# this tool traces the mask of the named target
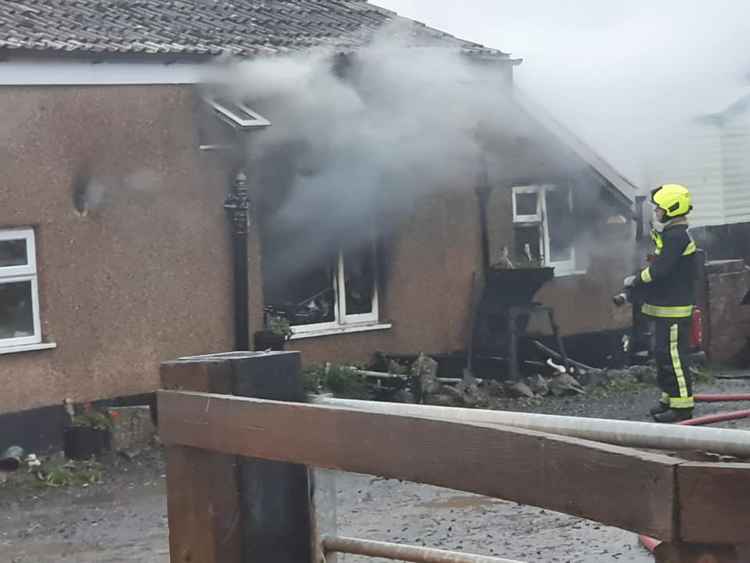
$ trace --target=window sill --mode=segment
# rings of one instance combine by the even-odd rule
[[[56,348],[57,344],[53,342],[47,342],[45,343],[39,343],[4,347],[0,345],[0,355],[16,353],[47,350]]]
[[[392,324],[388,323],[367,323],[369,324],[349,325],[343,325],[336,327],[328,327],[317,329],[310,328],[296,333],[291,336],[290,341],[327,336],[356,333],[378,331],[387,330],[392,328]]]
[[[587,274],[587,270],[578,270],[574,271],[566,271],[558,273],[559,272],[555,272],[554,277],[555,278],[560,278],[578,276],[583,276]]]

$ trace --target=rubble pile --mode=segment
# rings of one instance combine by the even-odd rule
[[[546,397],[565,397],[585,395],[587,388],[602,388],[614,385],[621,387],[642,384],[656,384],[656,370],[650,366],[634,366],[623,369],[576,369],[571,372],[550,369],[548,373],[537,373],[516,381],[500,381],[489,379],[484,380],[476,379],[470,372],[465,371],[462,378],[451,382],[438,378],[438,362],[421,354],[412,367],[412,373],[420,388],[419,396],[422,403],[443,406],[456,406],[472,408],[492,408],[498,399],[534,399]]]

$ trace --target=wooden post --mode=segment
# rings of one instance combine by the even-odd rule
[[[194,448],[169,446],[167,450],[168,497],[171,563],[299,563],[312,561],[312,548],[308,475],[306,466],[225,455]],[[301,379],[300,355],[294,352],[253,353],[248,351],[187,358],[163,364],[161,373],[163,388],[226,394],[264,399],[303,402],[305,397]]]
[[[716,545],[711,546],[694,544],[672,543],[661,543],[656,549],[654,553],[655,559],[655,563],[744,563],[747,561],[737,547]]]

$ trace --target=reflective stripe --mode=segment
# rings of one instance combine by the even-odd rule
[[[666,393],[662,392],[660,399],[660,402],[665,405],[669,405],[670,403],[670,396]]]
[[[691,241],[686,247],[682,255],[684,256],[688,256],[694,254],[697,250],[697,246],[695,242]]]
[[[650,283],[653,281],[650,270],[650,267],[648,267],[643,270],[642,271],[640,275],[641,281],[644,283]]]
[[[681,362],[679,351],[679,327],[677,323],[670,326],[670,354],[673,368],[678,385],[679,391],[679,398],[670,397],[670,406],[674,408],[689,408],[693,406],[694,400],[689,394],[687,384]]]
[[[688,397],[686,398],[669,398],[669,404],[670,408],[676,409],[687,408],[694,408],[695,401],[693,397]]]
[[[655,245],[655,254],[660,255],[662,251],[664,244],[662,236],[659,232],[652,230],[651,233],[651,237]]]
[[[693,312],[693,305],[683,306],[658,306],[645,303],[642,306],[641,310],[643,314],[653,317],[664,318],[680,318],[691,317]]]

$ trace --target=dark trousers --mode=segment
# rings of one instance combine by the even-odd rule
[[[692,409],[694,405],[692,378],[689,371],[687,358],[690,340],[691,318],[669,319],[662,319],[655,319],[654,342],[654,357],[657,367],[657,381],[662,393],[661,401],[674,409]]]

